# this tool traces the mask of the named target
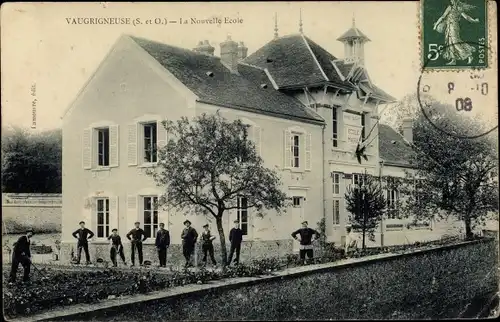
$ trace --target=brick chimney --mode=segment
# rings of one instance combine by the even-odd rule
[[[238,46],[238,56],[239,62],[247,57],[248,49],[244,44],[244,42],[240,42]]]
[[[238,43],[232,40],[230,36],[228,36],[226,41],[222,42],[220,45],[220,55],[222,63],[232,71],[236,71],[237,70],[238,58],[238,54],[239,52],[238,47]]]
[[[402,122],[403,135],[406,140],[411,143],[413,143],[413,120],[410,118],[404,118]]]
[[[214,55],[214,52],[215,48],[209,44],[208,40],[203,40],[205,41],[199,41],[198,45],[193,50],[196,52],[212,56]]]

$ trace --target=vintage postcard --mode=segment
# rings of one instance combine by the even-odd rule
[[[189,2],[162,3],[134,2],[5,3],[1,6],[2,206],[2,277],[4,317],[9,321],[69,320],[122,321],[239,320],[365,320],[489,318],[499,316],[498,65],[497,4],[489,0],[423,0],[419,1]]]

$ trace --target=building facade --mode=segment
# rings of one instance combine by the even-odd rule
[[[229,120],[240,119],[250,126],[250,135],[267,168],[277,168],[282,177],[283,189],[293,201],[293,206],[282,216],[270,211],[262,218],[253,215],[251,210],[243,206],[224,216],[225,229],[229,230],[233,219],[238,218],[245,233],[243,249],[256,256],[271,253],[287,254],[298,248],[289,235],[306,219],[314,229],[321,219],[325,218],[327,239],[339,245],[344,239],[347,214],[343,197],[347,186],[356,183],[364,172],[374,175],[407,167],[407,164],[392,163],[383,153],[391,155],[394,145],[386,142],[392,134],[378,124],[380,107],[396,100],[372,83],[364,64],[364,44],[370,40],[353,23],[352,27],[338,39],[344,44],[345,51],[343,60],[335,57],[302,33],[275,38],[249,56],[244,44],[228,39],[220,44],[220,57],[214,56],[215,48],[203,40],[192,51],[145,39],[124,35],[115,44],[63,116],[63,152],[62,259],[67,258],[76,244],[71,235],[82,219],[95,234],[90,247],[93,256],[106,257],[108,250],[107,236],[117,227],[122,237],[138,220],[150,238],[146,241],[146,258],[154,259],[154,235],[159,223],[164,222],[172,237],[171,256],[177,256],[185,215],[154,208],[155,201],[163,192],[146,172],[158,163],[155,150],[167,143],[168,135],[160,122],[166,120],[176,120],[184,116],[189,118],[218,111]],[[353,153],[360,140],[366,147],[366,159],[360,164]],[[187,215],[197,229],[210,220],[202,215]]]

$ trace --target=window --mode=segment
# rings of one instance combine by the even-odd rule
[[[395,186],[395,182],[394,178],[388,178],[387,189],[386,188],[387,194],[387,208],[388,218],[393,219],[398,217],[399,213],[398,203],[400,195],[399,196],[399,191],[397,190]]]
[[[237,199],[237,219],[239,222],[240,227],[239,227],[242,231],[244,235],[248,235],[248,216],[247,199],[243,197],[241,197]]]
[[[293,202],[293,207],[301,207],[301,201],[302,197],[295,197],[295,196],[292,198]]]
[[[360,186],[364,185],[364,178],[363,174],[358,174],[354,173],[352,176],[352,184],[355,186]]]
[[[292,150],[291,167],[298,168],[300,167],[300,162],[299,164],[300,156],[299,146],[300,142],[300,136],[295,134],[291,136],[292,142],[291,141],[292,146]]]
[[[415,182],[415,202],[419,204],[422,200],[423,189],[423,185],[420,179],[416,179]]]
[[[152,163],[157,162],[157,122],[151,123],[143,124],[144,134],[144,145],[143,149],[144,162],[148,163]]]
[[[339,195],[340,193],[340,173],[332,173],[333,190],[332,190],[334,195]]]
[[[96,129],[97,133],[98,155],[98,166],[109,166],[109,152],[110,148],[109,141],[109,128],[103,128],[99,129]]]
[[[247,149],[246,144],[247,144],[248,136],[245,140],[245,137],[243,133],[240,133],[239,138],[241,140],[239,140],[237,156],[236,158],[237,162],[244,163],[248,161]],[[247,128],[249,132],[250,127],[248,126]]]
[[[97,238],[105,238],[109,236],[110,232],[110,226],[109,203],[109,198],[97,198],[96,201],[97,228]]]
[[[336,225],[340,225],[340,200],[338,199],[333,199],[333,224]]]
[[[364,141],[366,139],[365,134],[365,114],[361,114],[361,125],[362,127],[361,132],[362,130],[361,135],[362,141]]]
[[[337,147],[338,145],[338,129],[337,112],[337,108],[333,107],[332,112],[332,131],[333,147]]]
[[[158,197],[154,196],[143,197],[144,229],[146,237],[151,238],[155,237],[156,233],[158,229],[158,206],[157,208]]]

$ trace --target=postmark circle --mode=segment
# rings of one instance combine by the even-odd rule
[[[421,86],[422,78],[430,61],[432,60],[428,57],[422,67],[421,73],[418,79],[417,86],[417,100],[421,111],[427,121],[435,128],[441,132],[447,135],[462,139],[475,139],[486,135],[492,132],[498,128],[498,125],[495,126],[488,130],[483,133],[480,133],[476,135],[459,135],[455,133],[451,133],[448,131],[442,128],[433,122],[425,110],[422,102],[421,91],[422,90]],[[490,54],[490,50],[485,44],[481,44],[474,42],[461,42],[443,46],[440,50],[440,52],[444,51],[448,47],[464,43],[472,45],[478,45],[483,46]],[[484,69],[485,68],[472,68],[466,70],[472,71]],[[444,70],[443,72],[455,72],[457,71],[451,70]],[[437,71],[435,72],[439,73],[442,71]],[[428,70],[431,72],[433,70]]]

